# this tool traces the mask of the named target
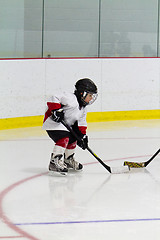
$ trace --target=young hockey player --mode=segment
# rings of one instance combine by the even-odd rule
[[[67,173],[69,168],[76,170],[80,170],[84,167],[82,164],[76,161],[74,157],[76,145],[80,146],[84,151],[88,145],[88,138],[86,134],[87,125],[86,118],[87,110],[86,106],[90,105],[96,100],[97,96],[97,88],[93,81],[87,78],[85,78],[77,81],[75,85],[75,89],[74,93],[64,92],[60,94],[53,96],[51,101],[47,103],[47,110],[44,117],[43,127],[47,132],[49,136],[55,143],[51,157],[49,165],[49,170],[55,172],[59,172],[63,174]],[[75,137],[71,134],[61,122],[63,119],[76,133],[80,137],[80,141],[76,141]]]

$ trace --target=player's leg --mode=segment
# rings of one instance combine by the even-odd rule
[[[70,139],[69,144],[68,144],[64,154],[64,161],[67,166],[67,168],[71,168],[75,170],[82,170],[83,166],[83,165],[75,160],[75,156],[74,158],[77,142],[73,137],[70,137]]]
[[[52,171],[63,173],[67,173],[68,171],[66,164],[64,162],[64,153],[67,146],[69,142],[69,138],[66,131],[54,131],[50,130],[52,131],[47,131],[47,132],[49,136],[55,143],[53,150],[52,154],[51,152],[51,157],[49,165],[49,170]]]

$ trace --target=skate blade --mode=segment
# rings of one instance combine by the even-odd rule
[[[64,172],[52,171],[49,170],[48,175],[51,176],[67,176],[67,172]]]

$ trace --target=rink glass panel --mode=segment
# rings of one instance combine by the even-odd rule
[[[100,44],[100,56],[103,57],[156,57],[158,53],[157,49],[158,31],[158,1],[156,0],[119,0],[102,0],[101,5]]]
[[[0,0],[0,58],[30,58],[35,57],[37,58],[42,56],[42,4],[43,0]]]

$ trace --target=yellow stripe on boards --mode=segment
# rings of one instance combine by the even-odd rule
[[[97,122],[114,121],[133,120],[152,119],[160,119],[160,110],[137,110],[133,111],[120,111],[100,112],[88,112],[87,117],[87,122]],[[30,116],[28,117],[22,117],[12,118],[0,119],[0,130],[6,129],[19,128],[29,127],[42,126],[43,122],[43,116]]]
[[[113,121],[117,121],[130,120],[134,120],[151,119],[160,119],[160,110],[137,110],[133,111],[120,111],[102,112],[91,112],[87,114],[87,122],[96,122]]]
[[[41,126],[43,123],[43,116],[30,116],[28,117],[22,117],[12,118],[0,119],[0,130],[7,129],[19,128],[30,127]]]

